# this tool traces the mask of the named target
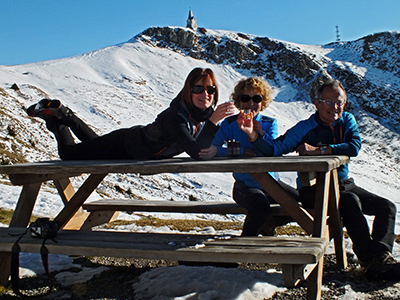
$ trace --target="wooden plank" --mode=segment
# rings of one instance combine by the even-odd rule
[[[329,194],[330,182],[330,172],[322,173],[320,171],[317,175],[316,193],[315,197],[314,212],[314,224],[313,233],[312,233],[314,237],[328,237],[327,219],[328,213]]]
[[[84,173],[97,174],[120,173],[138,173],[145,174],[168,173],[195,173],[230,172],[261,172],[269,171],[270,172],[288,172],[292,171],[303,172],[327,172],[349,161],[348,156],[283,156],[281,157],[252,157],[232,159],[222,158],[217,158],[207,161],[197,161],[190,158],[177,158],[161,160],[141,161],[143,160],[134,160],[88,161],[52,161],[12,165],[0,166],[0,173],[7,174],[14,174],[43,175],[53,179],[53,175],[68,177],[72,174],[74,175]]]
[[[55,221],[59,224],[61,229],[67,223],[78,210],[98,185],[104,178],[108,174],[97,174],[95,175],[91,174],[81,187],[74,195],[70,200],[65,206],[55,219]]]
[[[340,215],[339,206],[340,193],[339,188],[339,182],[337,170],[336,169],[331,171],[331,183],[329,193],[329,204],[328,208],[329,214],[329,220],[331,233],[334,240],[335,251],[338,268],[343,269],[347,269],[347,258],[344,240],[343,236],[343,225],[342,220]]]
[[[314,268],[309,276],[309,278],[307,286],[307,299],[310,300],[320,300],[321,298],[321,293],[323,274],[323,267],[324,259],[325,258],[321,257],[315,268]]]
[[[85,219],[84,221],[79,228],[81,230],[91,230],[91,228],[99,225],[106,224],[113,221],[117,220],[119,213],[118,211],[92,211]],[[75,219],[75,215],[74,217],[70,222]],[[71,229],[69,228],[63,227],[65,228],[63,229]]]
[[[168,212],[200,213],[232,214],[246,214],[247,210],[234,202],[228,203],[212,201],[208,202],[188,201],[149,200],[139,200],[131,199],[127,200],[119,199],[103,199],[83,204],[83,209],[90,211],[104,211],[108,210],[121,211],[135,211]],[[275,206],[276,210],[278,211],[280,207]]]
[[[301,186],[305,187],[310,186],[314,186],[312,185],[316,184],[316,172],[301,172],[303,173],[299,173],[300,183],[301,181]]]
[[[234,237],[230,239],[215,239],[211,236],[176,234],[168,234],[117,232],[98,232],[69,231],[61,230],[55,241],[47,240],[46,245],[51,253],[74,255],[84,255],[130,257],[157,259],[200,261],[231,262],[241,262],[303,264],[308,264],[318,261],[323,254],[327,243],[325,239],[298,237],[263,237],[248,238]],[[21,239],[20,245],[23,252],[39,252],[41,240],[26,236]],[[1,228],[0,233],[2,238],[0,244],[0,251],[10,249],[17,238],[8,235],[9,230]],[[246,243],[250,240],[254,240],[254,243]],[[25,229],[19,228],[20,233]]]
[[[283,276],[285,282],[285,286],[289,287],[293,287],[297,285],[301,280],[306,280],[314,269],[316,267],[317,263],[314,263],[310,264],[303,265],[291,264],[283,264],[281,265]]]
[[[65,206],[73,196],[75,194],[75,190],[69,178],[59,178],[61,179],[57,179],[53,180],[53,181],[62,200]]]
[[[63,202],[65,206],[74,195],[75,194],[75,190],[69,178],[62,178],[60,179],[54,180],[54,183]],[[89,215],[90,214],[86,212],[81,208],[78,209],[78,210],[63,228],[66,229],[80,229]]]
[[[17,205],[9,225],[11,227],[21,227],[19,226],[25,227],[28,225],[36,200],[38,194],[42,183],[36,183],[23,186]]]
[[[12,184],[17,185],[23,185],[35,183],[43,182],[51,180],[56,180],[71,177],[78,176],[82,174],[80,173],[72,172],[68,171],[68,174],[58,173],[54,174],[38,173],[40,174],[34,173],[31,174],[27,173],[15,174],[13,173],[9,175],[9,178]],[[22,166],[25,164],[22,164],[18,166]]]
[[[272,177],[269,173],[251,173],[250,175],[258,182],[277,203],[300,225],[308,234],[312,234],[313,228],[313,217],[306,210],[299,206],[297,202],[288,194],[284,190]]]
[[[0,286],[2,287],[6,287],[8,283],[9,275],[10,277],[11,261],[11,254],[10,249],[9,251],[7,247],[7,251],[9,252],[4,252],[0,251]]]
[[[39,190],[41,186],[41,183],[35,183],[33,184],[25,185],[22,189],[17,205],[10,222],[10,227],[26,227],[29,223]],[[0,252],[0,286],[4,286],[7,284],[8,278],[10,274],[10,265],[11,253]]]

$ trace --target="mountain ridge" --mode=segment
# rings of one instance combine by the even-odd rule
[[[351,173],[366,185],[377,189],[384,185],[387,198],[394,198],[400,189],[400,174],[399,170],[400,144],[399,130],[395,125],[399,119],[397,88],[400,84],[398,61],[391,61],[400,34],[386,33],[371,35],[353,42],[343,42],[324,45],[302,45],[241,33],[203,29],[196,31],[180,27],[151,27],[126,42],[73,57],[15,66],[0,66],[0,132],[1,158],[3,164],[52,159],[58,159],[56,142],[45,126],[43,120],[28,117],[23,109],[45,97],[60,99],[100,134],[119,128],[152,122],[158,113],[165,109],[180,90],[189,71],[195,67],[210,67],[216,74],[221,92],[220,101],[227,101],[234,85],[241,78],[254,75],[266,77],[273,89],[274,101],[264,113],[278,119],[280,135],[300,120],[309,116],[315,110],[310,101],[309,92],[313,80],[325,71],[344,82],[349,98],[348,110],[354,114],[357,119],[363,142],[362,153],[352,160]],[[142,197],[146,199],[160,198],[186,200],[192,195],[199,199],[231,201],[230,189],[233,181],[229,173],[216,184],[213,178],[170,175],[155,176],[151,179],[141,175],[123,176],[113,175],[105,180],[97,192],[108,197]],[[374,55],[384,53],[387,62],[381,65]],[[289,183],[294,183],[295,175],[286,175],[282,177]],[[372,46],[364,50],[366,41]],[[385,53],[383,45],[389,47]],[[212,193],[205,187],[212,188]]]
[[[385,32],[372,34],[354,41],[329,43],[320,47],[327,50],[325,54],[300,51],[300,45],[262,37],[226,31],[210,31],[215,34],[209,35],[207,29],[201,28],[196,31],[179,27],[152,27],[139,34],[127,42],[141,41],[155,47],[165,47],[192,57],[216,63],[232,64],[235,68],[243,71],[248,70],[250,74],[264,77],[278,86],[282,77],[286,81],[296,85],[298,92],[296,99],[304,99],[311,87],[311,83],[324,71],[343,82],[349,95],[349,103],[357,102],[364,110],[381,118],[386,118],[389,113],[396,123],[400,121],[400,104],[399,100],[400,76],[400,32]],[[381,90],[380,86],[381,82],[376,78],[384,72],[392,74],[394,78]],[[371,76],[365,76],[366,67],[377,69]],[[396,132],[400,133],[397,128],[392,127]]]

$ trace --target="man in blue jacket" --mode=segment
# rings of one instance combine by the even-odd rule
[[[301,155],[325,155],[334,154],[347,155],[351,157],[357,156],[361,147],[361,140],[354,116],[344,110],[347,99],[345,90],[339,80],[327,79],[316,90],[313,102],[317,110],[311,117],[298,123],[284,134],[273,141],[262,139],[254,129],[252,122],[247,120],[240,114],[238,118],[238,127],[247,134],[249,141],[266,156],[277,156],[295,151]],[[396,212],[396,206],[390,201],[356,186],[353,179],[348,176],[349,171],[347,164],[340,167],[338,171],[340,186],[340,198],[339,207],[343,222],[352,241],[354,251],[367,278],[374,279],[400,280],[400,271],[399,265],[391,254],[395,237],[394,233]],[[301,201],[305,207],[312,207],[315,196],[315,187],[301,187],[298,181],[298,187]],[[375,216],[371,233],[364,214]]]

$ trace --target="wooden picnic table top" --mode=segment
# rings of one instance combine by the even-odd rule
[[[189,158],[177,158],[158,160],[95,160],[67,161],[57,160],[9,165],[4,165],[0,166],[0,173],[11,175],[60,175],[71,176],[85,173],[96,174],[121,173],[139,173],[144,175],[148,175],[160,173],[194,173],[227,172],[244,172],[248,173],[267,172],[288,172],[292,171],[301,172],[327,172],[349,162],[349,157],[341,155],[313,156],[302,156],[288,155],[290,156],[270,157],[256,157],[236,158],[232,159],[228,158],[216,158],[212,160],[200,161]]]

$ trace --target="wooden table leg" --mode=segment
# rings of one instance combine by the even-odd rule
[[[64,178],[62,179],[57,179],[53,180],[53,181],[62,200],[65,206],[73,196],[75,194],[75,190],[69,178]]]
[[[91,174],[88,178],[79,189],[72,197],[55,219],[55,221],[61,226],[59,227],[64,227],[73,216],[81,207],[82,205],[90,195],[104,178],[108,174]]]
[[[75,194],[75,190],[69,178],[65,178],[61,179],[57,179],[53,181],[65,206]],[[63,226],[63,229],[77,230],[80,229],[89,215],[89,213],[84,211],[81,206],[78,210],[69,221],[68,223]]]
[[[285,192],[285,191],[272,176],[268,173],[251,173],[251,175],[264,189],[294,220],[309,234],[313,234],[313,217],[304,209],[299,206],[298,202]]]
[[[329,195],[330,179],[330,172],[324,173],[316,173],[316,186],[315,205],[314,220],[313,237],[324,237],[328,238],[328,228],[327,224],[328,210]],[[317,265],[308,278],[307,299],[311,300],[317,300],[321,299],[321,291],[323,276],[324,256],[322,256]]]
[[[328,237],[327,221],[328,211],[329,192],[330,180],[330,172],[325,173],[317,173],[317,180],[316,187],[314,219],[313,234],[314,237]]]
[[[320,300],[321,298],[321,292],[323,275],[324,257],[323,255],[322,258],[319,260],[317,265],[313,270],[308,278],[307,293],[307,299],[310,300]]]
[[[10,222],[9,227],[26,227],[29,223],[32,213],[41,185],[41,183],[34,183],[32,184],[28,184],[23,186],[17,205]],[[10,272],[11,252],[0,252],[0,286],[6,286],[8,282]]]
[[[347,268],[347,258],[345,248],[343,232],[343,226],[340,214],[339,207],[340,192],[339,191],[339,183],[337,171],[336,169],[331,172],[331,180],[329,200],[329,213],[330,233],[334,240],[335,252],[336,256],[337,264],[340,269],[344,269]]]

